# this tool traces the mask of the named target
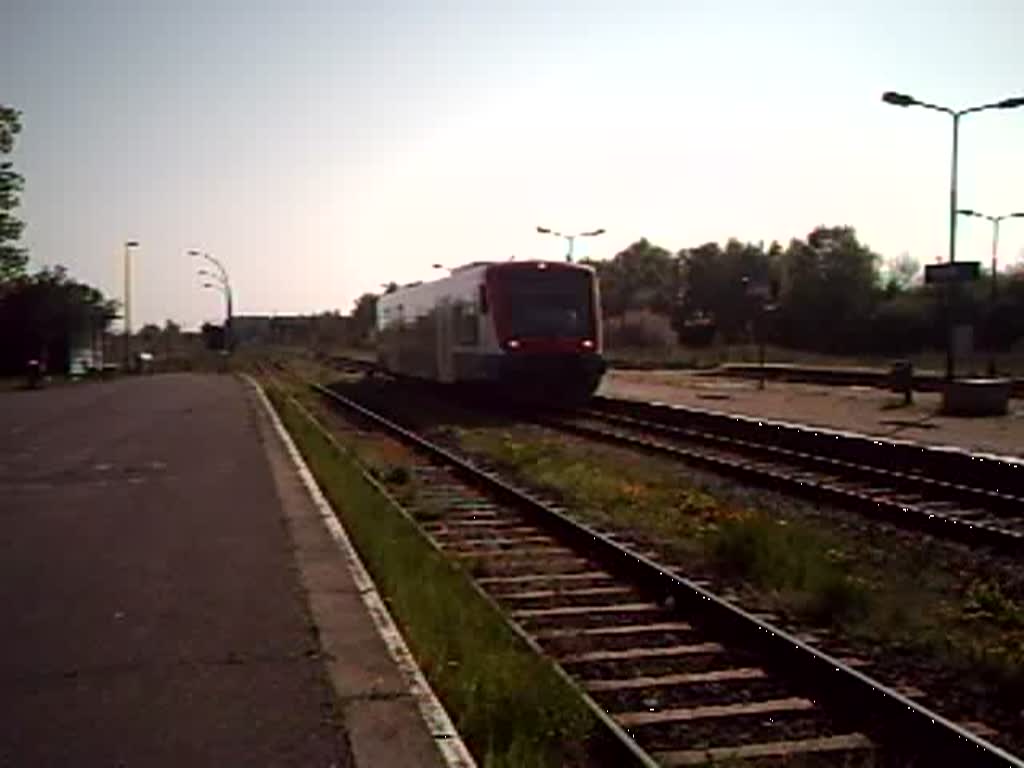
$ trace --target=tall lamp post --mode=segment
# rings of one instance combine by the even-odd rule
[[[998,252],[999,226],[1001,221],[1013,218],[1024,218],[1024,212],[1017,212],[996,216],[989,215],[970,209],[958,209],[957,214],[985,219],[992,223],[991,274],[990,301],[990,334],[992,320],[995,311],[997,298],[998,262]],[[992,350],[989,361],[988,370],[989,375],[995,375],[995,354]]]
[[[537,226],[536,229],[538,233],[544,234],[548,234],[565,239],[568,247],[566,258],[566,262],[573,263],[574,245],[576,238],[581,237],[591,237],[598,236],[605,233],[605,229],[601,228],[590,231],[578,233],[570,235],[555,231],[545,227]]]
[[[223,264],[217,259],[208,253],[189,249],[188,254],[192,256],[197,256],[210,262],[216,269],[216,273],[206,270],[199,270],[199,274],[214,281],[214,283],[204,283],[203,287],[220,289],[225,298],[226,304],[225,339],[225,345],[229,351],[233,348],[233,336],[232,332],[233,314],[233,294],[228,273]]]
[[[231,312],[231,296],[229,288],[218,280],[202,283],[202,288],[214,289],[218,290],[224,295],[227,307],[227,317],[230,319],[225,324],[224,342],[226,349],[230,350],[231,346],[229,333]]]
[[[1024,106],[1024,97],[1015,97],[967,109],[957,110],[924,102],[906,94],[889,91],[882,94],[882,100],[888,104],[901,107],[918,106],[951,115],[953,122],[949,218],[949,262],[955,262],[956,258],[957,190],[958,142],[960,118],[968,114],[994,109],[1011,109]],[[947,344],[946,378],[952,380],[954,371],[953,346],[950,332]],[[952,306],[949,310],[951,315]]]
[[[126,371],[131,363],[132,334],[131,321],[131,292],[132,282],[131,257],[132,249],[139,248],[139,241],[129,240],[124,243],[124,262],[123,266],[124,288],[124,364]]]

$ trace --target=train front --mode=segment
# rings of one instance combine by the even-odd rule
[[[586,399],[597,389],[606,366],[600,351],[602,342],[599,297],[595,272],[590,267],[558,262],[509,262],[489,267],[486,277],[487,292],[491,302],[496,337],[502,351],[499,377],[510,393],[518,397],[548,401]]]

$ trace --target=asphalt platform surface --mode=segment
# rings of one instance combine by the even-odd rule
[[[346,766],[354,762],[342,719],[320,655],[253,408],[241,382],[231,377],[173,374],[0,394],[0,766],[195,766],[199,765]]]

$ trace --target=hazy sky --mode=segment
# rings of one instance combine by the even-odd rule
[[[830,3],[819,0],[585,0],[434,0],[306,0],[276,3],[235,0],[192,2],[3,0],[0,15],[0,100],[24,111],[24,129],[13,160],[27,179],[22,212],[33,265],[64,263],[77,276],[121,297],[120,242],[138,238],[135,323],[173,318],[191,325],[220,315],[220,297],[200,288],[187,248],[208,249],[229,265],[240,313],[285,313],[350,307],[355,296],[393,278],[400,282],[428,277],[433,262],[561,256],[563,244],[533,231],[538,224],[569,230],[605,227],[607,235],[579,243],[578,254],[607,258],[642,235],[672,249],[728,238],[789,240],[822,223],[853,225],[868,244],[889,257],[906,251],[924,263],[946,255],[950,119],[936,112],[883,105],[880,94],[892,88],[943,105],[966,107],[1024,94],[1024,4],[1019,0],[897,0]],[[997,213],[1024,209],[1024,110],[987,112],[965,118],[961,132],[961,205]],[[988,258],[990,227],[985,221],[961,221],[960,258]],[[1001,254],[1007,262],[1024,260],[1023,220],[1003,226]]]

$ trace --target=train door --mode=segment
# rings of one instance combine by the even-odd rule
[[[438,380],[449,384],[454,381],[453,358],[453,343],[454,337],[452,305],[448,299],[442,299],[439,303],[438,307],[437,347],[436,351]]]

